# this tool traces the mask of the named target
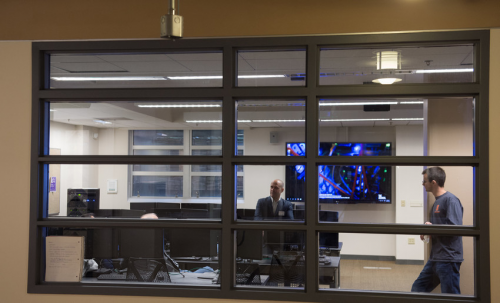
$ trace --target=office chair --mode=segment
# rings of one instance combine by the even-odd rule
[[[305,270],[304,261],[304,257],[303,253],[299,252],[294,256],[290,255],[282,256],[280,252],[275,251],[272,258],[271,262],[271,266],[269,272],[269,278],[264,285],[269,286],[276,286],[295,287],[299,287],[304,286],[304,275],[305,277],[304,268]],[[292,256],[292,259],[288,258]]]
[[[164,259],[160,258],[133,258],[129,258],[129,263],[127,272],[126,281],[144,282],[163,283],[171,283],[171,280]]]
[[[250,264],[248,263],[237,263],[236,274],[236,285],[262,285],[260,274],[259,264],[254,263]]]

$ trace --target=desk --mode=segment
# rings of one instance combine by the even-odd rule
[[[331,288],[340,288],[340,256],[325,256],[325,260],[327,260],[331,263],[327,264],[321,264],[320,262],[318,274],[320,279],[322,278],[327,281]],[[271,265],[271,259],[265,260],[255,260],[252,262],[259,264],[261,271],[261,275],[265,275],[269,274],[269,269]]]
[[[212,279],[216,276],[213,272],[205,273],[184,272],[184,278],[177,272],[171,272],[169,273],[172,283],[165,283],[167,284],[171,284],[203,286],[210,286],[219,287],[220,285],[212,283]],[[319,278],[323,280],[330,285],[330,288],[339,288],[340,284],[340,257],[330,256],[326,256],[324,260],[328,260],[331,264],[319,264]],[[191,265],[195,265],[194,267],[210,266],[215,269],[217,269],[219,261],[211,260],[207,258],[198,261],[194,260],[183,260],[178,262],[181,267],[187,267]],[[259,264],[260,272],[262,282],[266,281],[263,278],[269,275],[269,270],[271,266],[271,262],[270,258],[265,260],[254,260],[250,262],[242,262],[239,264]],[[97,278],[83,278],[81,283],[138,283],[133,281],[118,280],[97,280]]]
[[[215,277],[215,273],[193,273],[189,272],[183,273],[184,277],[178,273],[170,272],[169,275],[172,283],[162,283],[142,282],[122,280],[99,280],[94,277],[84,277],[81,282],[84,283],[114,284],[119,283],[144,283],[157,285],[161,284],[168,285],[176,284],[180,285],[184,285],[207,286],[220,287],[220,285],[212,283],[212,279]],[[202,277],[204,278],[197,278]]]

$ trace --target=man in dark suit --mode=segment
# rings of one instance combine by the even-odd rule
[[[284,191],[284,184],[282,180],[277,179],[272,181],[270,187],[270,197],[262,198],[258,200],[254,216],[256,220],[261,220],[264,218],[271,219],[273,218],[278,220],[283,219],[294,220],[293,211],[293,204],[280,198],[281,193]]]

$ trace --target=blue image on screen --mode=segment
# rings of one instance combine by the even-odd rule
[[[387,166],[373,165],[320,165],[318,168],[318,194],[320,203],[391,203],[391,167]],[[385,143],[331,143],[321,142],[319,148],[319,156],[389,156],[392,154],[391,147],[391,143],[383,142]],[[286,173],[286,188],[293,188],[293,190],[286,190],[287,201],[305,201],[305,175],[300,172],[305,172],[305,167],[301,165],[287,166]],[[305,155],[305,143],[287,143],[287,155],[292,156],[301,156]],[[303,188],[297,191],[297,187]]]

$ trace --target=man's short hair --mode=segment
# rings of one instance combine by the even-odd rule
[[[444,187],[445,182],[446,178],[446,174],[444,170],[440,167],[432,167],[425,169],[422,173],[423,175],[426,174],[429,182],[431,182],[435,180],[439,187]]]

